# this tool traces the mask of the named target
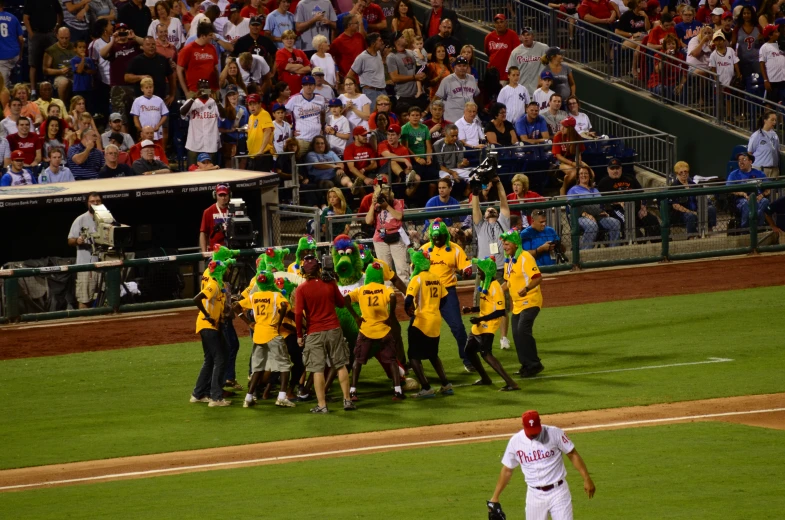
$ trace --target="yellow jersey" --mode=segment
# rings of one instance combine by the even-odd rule
[[[297,261],[293,261],[295,262],[290,263],[288,267],[287,268],[287,272],[294,274],[296,274],[302,276],[303,274],[301,268],[294,268],[297,263]]]
[[[351,291],[348,295],[352,302],[359,304],[362,317],[364,321],[360,327],[360,332],[367,337],[371,339],[381,339],[391,332],[391,327],[387,322],[390,316],[390,312],[389,307],[390,299],[394,297],[394,290],[381,284],[375,283],[371,283],[357,288]]]
[[[527,308],[536,307],[542,307],[543,299],[541,289],[539,285],[524,296],[519,296],[519,291],[526,287],[532,279],[539,277],[541,274],[532,255],[523,250],[515,262],[509,262],[504,265],[504,278],[507,282],[509,292],[513,305],[513,313],[518,314]]]
[[[382,268],[383,274],[383,279],[386,281],[391,281],[395,275],[395,274],[390,267],[386,262],[378,258],[374,258],[372,263],[374,262],[379,263]]]
[[[263,107],[258,115],[251,114],[248,121],[247,144],[248,154],[255,155],[268,152],[273,154],[274,150],[273,139],[272,134],[267,147],[263,150],[261,149],[265,129],[275,129],[270,115]]]
[[[219,286],[216,280],[209,278],[207,282],[203,282],[201,292],[205,294],[206,298],[203,302],[204,307],[210,317],[218,324],[221,318],[224,308],[226,296]],[[203,314],[199,311],[196,322],[196,331],[197,335],[201,330],[207,329],[212,330],[217,330],[217,327],[212,325]]]
[[[480,293],[479,304],[479,316],[485,316],[499,310],[505,309],[505,297],[500,284],[495,280],[492,281],[487,294]],[[472,326],[471,333],[477,335],[488,333],[495,334],[500,325],[501,317],[495,319],[481,322]]]
[[[264,344],[281,335],[278,330],[279,322],[281,319],[281,308],[282,304],[288,304],[286,298],[280,293],[272,291],[255,290],[251,295],[252,312],[254,317],[255,325],[253,335],[253,340],[255,344]]]
[[[462,270],[471,266],[471,262],[467,258],[465,253],[461,247],[452,243],[450,245],[450,251],[446,251],[446,247],[438,247],[434,246],[432,251],[428,253],[429,242],[421,247],[421,251],[425,252],[429,255],[431,267],[430,272],[439,278],[444,287],[448,288],[457,285],[456,270]]]
[[[440,309],[441,299],[445,297],[447,293],[437,276],[428,271],[423,271],[411,278],[407,287],[406,296],[412,296],[415,304],[415,317],[412,324],[429,337],[439,337],[442,319]]]

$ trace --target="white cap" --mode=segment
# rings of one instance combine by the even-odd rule
[[[141,148],[151,147],[155,146],[155,143],[153,141],[149,140],[143,140],[141,143]]]
[[[725,12],[723,8],[717,7],[712,10],[711,15],[716,16],[722,16],[724,13]]]

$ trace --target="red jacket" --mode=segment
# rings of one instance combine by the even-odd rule
[[[596,1],[590,0],[583,0],[577,9],[580,19],[584,19],[587,14],[588,14],[600,19],[604,19],[609,18],[614,11],[610,4],[610,0],[600,0]]]
[[[336,308],[345,306],[344,299],[336,283],[327,283],[319,279],[310,279],[298,286],[296,290],[295,305],[295,320],[298,339],[303,337],[303,313],[308,322],[307,333],[311,334],[317,332],[332,330],[341,327],[336,312]]]

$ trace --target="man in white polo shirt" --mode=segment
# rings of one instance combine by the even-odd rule
[[[589,498],[594,497],[595,487],[584,462],[572,442],[560,428],[542,424],[537,410],[529,410],[522,415],[523,429],[511,438],[503,455],[501,472],[493,496],[487,505],[494,518],[504,518],[499,500],[500,495],[510,481],[514,468],[520,466],[528,488],[527,492],[525,516],[527,520],[546,520],[550,512],[552,520],[573,520],[571,497],[566,480],[567,475],[562,454],[566,454],[575,468],[584,478],[584,489]]]
[[[458,129],[458,135],[459,139],[466,148],[473,149],[480,149],[485,147],[485,144],[481,144],[485,139],[485,134],[480,121],[477,116],[478,110],[477,104],[472,101],[465,103],[463,116],[454,123]]]

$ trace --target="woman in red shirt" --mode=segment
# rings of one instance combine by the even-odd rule
[[[524,174],[520,173],[513,176],[512,181],[512,193],[507,194],[507,199],[510,204],[514,204],[518,203],[544,201],[544,197],[537,193],[529,190],[529,178]],[[514,214],[523,218],[523,213],[519,210],[511,210],[510,215]],[[527,219],[531,225],[531,217],[527,215]]]
[[[576,177],[577,155],[585,150],[585,146],[580,142],[584,139],[579,135],[575,129],[576,121],[573,117],[568,117],[561,122],[562,128],[553,138],[553,143],[552,152],[554,156],[559,162],[559,168],[564,174],[563,184],[560,191],[561,195],[565,195],[568,189],[575,183]],[[580,165],[586,165],[582,160]]]

